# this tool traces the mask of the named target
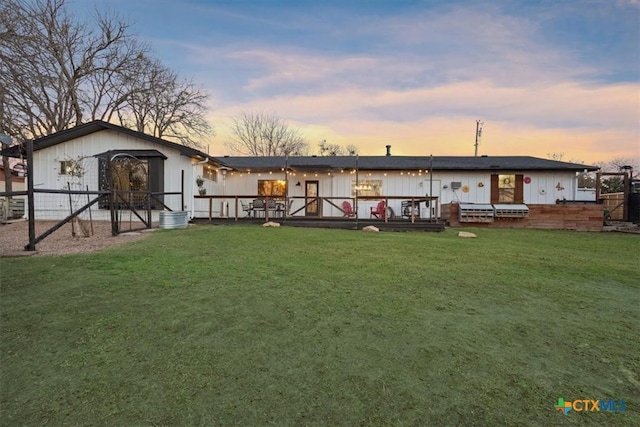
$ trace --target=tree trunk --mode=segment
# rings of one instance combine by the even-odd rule
[[[5,183],[5,190],[3,191],[10,192],[12,191],[12,176],[8,157],[4,156],[3,155],[2,162],[4,171]]]

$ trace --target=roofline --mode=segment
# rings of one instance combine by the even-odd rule
[[[215,158],[199,150],[169,141],[127,128],[100,120],[97,120],[79,125],[72,128],[66,129],[47,136],[41,137],[34,140],[34,151],[36,151],[53,146],[77,138],[91,134],[103,130],[110,130],[170,148],[175,149],[183,155],[193,157],[204,159],[213,159]],[[3,155],[10,157],[20,157],[19,146],[15,145],[2,151]]]
[[[570,171],[579,172],[600,170],[597,166],[557,161],[529,156],[483,156],[479,157],[471,156],[358,156],[358,170],[367,170],[402,171],[420,169],[427,171],[430,163],[435,163],[432,170],[439,171],[457,170],[470,171]],[[213,158],[218,162],[239,171],[275,171],[283,168],[305,170],[317,170],[356,169],[356,164],[355,156],[304,156],[286,157],[282,156],[270,157],[270,161],[264,162],[265,157],[253,156],[219,156]],[[549,162],[549,166],[533,165],[514,165],[486,164],[487,159],[496,159],[498,164],[507,161],[530,159],[534,161],[541,161]],[[484,162],[476,166],[470,165],[456,165],[450,166],[446,164],[456,160]],[[366,165],[367,161],[373,159],[390,159],[389,164]],[[392,160],[397,159],[415,163],[410,166],[402,166]],[[347,165],[342,162],[348,157],[353,157],[353,164]],[[300,162],[300,159],[308,160],[312,158],[314,162],[305,163],[305,161]]]

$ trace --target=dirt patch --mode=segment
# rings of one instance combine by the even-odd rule
[[[66,224],[47,237],[36,245],[37,254],[34,256],[57,255],[80,253],[96,252],[103,249],[142,239],[151,234],[150,232],[128,233],[113,237],[111,233],[111,224],[107,221],[93,221],[93,235],[84,238],[82,231],[75,227],[76,237],[73,237],[71,224]],[[20,221],[12,223],[0,225],[0,257],[24,252],[24,247],[28,242],[28,221]],[[36,237],[43,233],[57,222],[54,221],[36,221]]]

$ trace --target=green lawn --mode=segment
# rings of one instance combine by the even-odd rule
[[[440,233],[366,233],[353,231],[247,226],[195,226],[185,230],[158,231],[145,240],[91,255],[1,260],[0,425],[401,425],[640,425],[640,272],[637,265],[640,242],[638,235],[525,230],[475,230],[479,239],[458,239],[455,229]],[[625,399],[627,410],[621,413],[571,411],[566,417],[553,408],[560,396],[567,401],[582,399]]]

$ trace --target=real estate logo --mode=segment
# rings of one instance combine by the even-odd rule
[[[555,410],[563,412],[566,416],[570,411],[581,412],[624,412],[626,408],[625,400],[600,399],[594,400],[588,399],[584,399],[569,401],[565,401],[561,396],[555,406]]]

